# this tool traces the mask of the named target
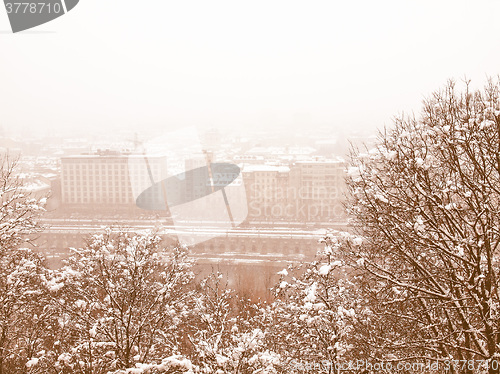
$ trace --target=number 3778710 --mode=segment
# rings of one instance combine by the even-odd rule
[[[18,13],[27,14],[39,14],[46,13],[50,14],[53,13],[58,14],[64,12],[60,3],[31,2],[13,2],[11,3],[5,3],[6,9],[9,14],[13,13],[18,14]]]

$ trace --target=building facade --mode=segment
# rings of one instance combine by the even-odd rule
[[[300,219],[320,221],[337,220],[345,217],[345,211],[343,206],[344,196],[346,189],[345,180],[345,176],[347,164],[342,160],[318,159],[319,160],[299,161],[295,162],[291,169],[290,180],[289,199],[297,202],[297,217]]]
[[[264,219],[275,218],[284,219],[291,214],[293,215],[290,211],[286,212],[288,201],[288,195],[290,168],[286,166],[258,165],[248,165],[243,170],[243,178],[245,185],[249,207],[249,216],[250,220],[255,219],[263,220]]]
[[[243,172],[249,206],[249,220],[288,220],[304,222],[313,221],[335,221],[346,217],[343,204],[345,189],[345,176],[346,164],[344,160],[317,159],[306,161],[296,161],[287,166],[259,165],[248,165],[244,167]]]
[[[64,157],[61,160],[61,178],[62,202],[66,205],[115,205],[129,206],[134,205],[137,194],[151,186],[154,182],[158,182],[167,177],[166,156],[147,157],[147,162],[144,155],[123,154],[116,152],[106,151],[88,155],[80,155]]]

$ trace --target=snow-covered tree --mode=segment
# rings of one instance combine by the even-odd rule
[[[33,234],[40,230],[40,226],[38,220],[40,213],[44,211],[45,198],[36,198],[30,194],[23,185],[22,181],[19,176],[20,172],[17,159],[5,154],[0,159],[0,255],[4,255],[6,251],[18,248],[21,244],[29,242]]]
[[[372,354],[382,360],[437,360],[446,364],[453,360],[466,360],[450,366],[453,373],[500,372],[500,301],[498,288],[500,259],[500,84],[491,80],[483,90],[473,92],[467,83],[460,93],[453,82],[426,100],[421,117],[402,117],[397,119],[393,128],[381,134],[378,146],[371,150],[354,152],[349,172],[350,212],[354,217],[355,234],[346,251],[352,266],[364,272],[366,284],[372,285],[366,295],[371,301],[372,320],[366,324],[366,342],[372,349]],[[487,359],[483,369],[461,363]]]
[[[93,374],[148,365],[161,365],[163,359],[179,354],[179,335],[178,328],[183,314],[187,313],[185,301],[188,295],[187,286],[192,280],[191,264],[183,247],[178,246],[166,254],[158,236],[150,233],[143,234],[113,233],[108,229],[104,234],[94,235],[86,247],[74,250],[66,265],[60,272],[57,281],[61,287],[60,294],[56,300],[61,310],[60,327],[63,332],[59,354],[54,365],[62,372]]]
[[[43,259],[30,249],[22,249],[23,245],[31,245],[32,235],[39,231],[37,219],[44,208],[45,199],[36,199],[27,192],[19,178],[19,170],[17,160],[7,154],[0,157],[0,374],[7,373],[22,373],[30,371],[28,362],[43,354],[43,349],[46,339],[50,339],[46,328],[50,323],[53,313],[48,304],[48,290],[47,285],[50,280],[50,274],[43,264]]]
[[[314,372],[339,373],[339,365],[363,356],[360,347],[352,345],[355,341],[354,326],[359,318],[365,314],[360,293],[357,288],[355,274],[350,274],[340,257],[339,252],[343,242],[334,235],[329,235],[325,240],[325,248],[318,253],[317,259],[313,262],[282,270],[280,282],[275,288],[276,300],[265,309],[266,319],[267,343],[270,349],[280,354],[283,372],[301,372],[315,366]]]
[[[137,363],[134,368],[124,369],[118,370],[108,374],[192,374],[196,373],[192,370],[195,368],[190,360],[185,357],[181,355],[175,355],[162,359],[160,363],[147,364],[141,363]]]
[[[53,344],[53,325],[57,318],[57,310],[52,307],[50,293],[53,286],[51,272],[45,268],[42,257],[29,249],[16,249],[0,257],[0,373],[39,373],[38,369],[31,367],[40,360],[45,360],[46,348]]]
[[[227,287],[222,274],[217,272],[212,274],[200,282],[199,288],[191,300],[191,312],[185,328],[189,336],[191,346],[188,354],[196,367],[195,373],[233,374],[254,373],[277,373],[276,367],[279,363],[279,357],[267,349],[265,343],[266,332],[261,329],[255,322],[253,317],[260,312],[255,312],[255,305],[239,300],[235,293]]]

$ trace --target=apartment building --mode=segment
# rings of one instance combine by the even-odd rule
[[[340,159],[336,160],[328,159],[315,159],[317,160],[299,161],[295,162],[290,173],[290,180],[289,199],[294,200],[299,202],[299,211],[297,215],[307,219],[315,218],[320,220],[341,218],[345,216],[344,209],[342,205],[346,189],[345,180],[345,172],[347,165],[345,161]]]
[[[340,219],[346,216],[342,203],[345,191],[345,178],[346,163],[342,160],[323,159],[318,158],[306,161],[296,161],[288,166],[258,165],[246,165],[243,170],[243,176],[247,192],[247,198],[249,202],[249,213],[250,219],[257,219],[278,220],[283,219],[305,221],[319,221]]]
[[[162,180],[167,177],[166,156],[147,156],[147,163],[144,155],[134,154],[125,154],[109,151],[100,151],[94,154],[68,156],[61,159],[61,177],[62,203],[68,205],[135,205],[135,198],[154,183]]]
[[[256,218],[265,219],[271,217],[281,217],[285,218],[286,214],[285,210],[288,202],[288,193],[290,168],[286,166],[258,165],[246,165],[243,170],[243,178],[245,185],[249,207],[249,214],[251,218]]]

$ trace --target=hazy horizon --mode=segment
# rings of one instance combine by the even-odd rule
[[[391,119],[400,112],[419,112],[422,99],[443,86],[448,79],[472,79],[475,86],[483,86],[488,76],[498,76],[500,24],[495,20],[500,8],[500,0],[487,0],[475,2],[387,1],[330,2],[256,1],[245,3],[225,1],[152,2],[147,3],[81,0],[79,6],[63,17],[25,33],[11,34],[6,12],[0,10],[0,125],[9,133],[39,134],[61,132],[69,134],[96,133],[104,130],[127,129],[134,131],[169,130],[185,126],[227,129],[260,129],[266,131],[311,131],[322,126],[338,129],[375,129],[391,124]]]

